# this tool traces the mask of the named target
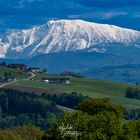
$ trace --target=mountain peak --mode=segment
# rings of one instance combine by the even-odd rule
[[[40,54],[55,53],[69,51],[77,51],[81,50],[84,51],[88,51],[105,52],[113,46],[123,46],[123,48],[129,46],[135,46],[139,47],[140,45],[140,32],[128,29],[122,28],[112,25],[105,24],[101,24],[79,20],[50,20],[46,25],[36,26],[30,29],[26,30],[16,30],[6,31],[0,35],[0,57],[11,57],[15,56],[18,58],[31,57]]]

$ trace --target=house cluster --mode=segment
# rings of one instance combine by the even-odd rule
[[[61,84],[70,84],[70,79],[68,78],[42,78],[42,81],[46,84],[58,84],[56,83]]]
[[[28,68],[28,66],[24,64],[8,64],[7,67],[12,68],[23,71],[26,71]]]
[[[28,67],[27,65],[23,64],[8,64],[8,65],[5,63],[1,63],[6,67],[13,68],[22,72],[22,74],[27,75],[25,76],[31,77],[33,73],[45,72],[46,74],[46,70],[41,71],[40,68],[36,67]],[[70,84],[70,79],[65,77],[60,77],[62,78],[42,78],[42,81],[46,84],[58,84],[56,83],[61,84]],[[3,82],[6,78],[6,81],[12,81],[16,80],[16,76],[15,78],[11,73],[6,73],[5,72],[4,77],[0,77],[0,82]],[[29,79],[32,80],[33,80],[33,78]]]
[[[11,68],[21,71],[22,74],[24,75],[28,75],[28,77],[32,76],[32,73],[41,72],[40,68],[34,67],[28,67],[27,65],[23,64],[15,64],[17,63],[11,64],[7,64],[6,62],[2,62],[1,64],[0,62],[0,66]],[[15,75],[13,75],[13,74],[9,72],[5,72],[3,76],[0,76],[0,83],[4,82],[5,81],[15,81],[16,79]]]
[[[21,71],[32,72],[40,72],[41,71],[40,68],[36,67],[28,67],[27,65],[23,64],[8,64],[8,66],[7,67],[16,69]]]
[[[41,72],[40,68],[34,67],[29,67],[28,70],[29,72],[33,72],[33,73],[37,72]]]

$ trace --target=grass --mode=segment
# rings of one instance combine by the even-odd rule
[[[16,77],[18,79],[22,79],[26,77],[20,73],[20,71],[10,68],[0,66],[0,77],[3,77],[4,75],[4,73],[10,73]]]
[[[136,85],[129,84],[125,83],[119,83],[108,81],[107,81],[92,79],[78,78],[70,77],[71,83],[70,85],[56,84],[43,84],[45,83],[41,82],[41,78],[46,77],[60,77],[60,75],[48,75],[40,73],[38,73],[34,79],[33,81],[22,80],[12,85],[14,88],[14,86],[19,87],[17,86],[21,87],[26,88],[24,87],[30,88],[41,89],[45,92],[50,91],[51,93],[54,91],[58,91],[58,93],[65,93],[76,92],[84,94],[82,95],[87,95],[90,97],[97,98],[101,98],[106,97],[111,99],[114,103],[123,105],[124,106],[128,108],[140,108],[140,101],[138,100],[131,99],[125,98],[125,90],[129,87],[135,87]]]

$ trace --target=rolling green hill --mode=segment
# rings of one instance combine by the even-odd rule
[[[93,77],[97,79],[101,79],[108,80],[106,79],[113,81],[120,81],[130,83],[140,83],[140,78],[139,80],[140,74],[140,65],[130,64],[130,65],[114,66],[99,68],[95,68],[97,69],[93,68],[92,70],[92,68],[88,70],[82,72],[79,74],[85,77],[91,77],[89,78]]]
[[[22,79],[26,77],[19,71],[11,68],[9,68],[0,66],[0,77],[3,77],[4,75],[4,73],[10,73],[16,77],[18,79]]]
[[[71,81],[71,83],[70,85],[58,84],[44,84],[41,80],[41,78],[46,77],[60,77],[60,75],[48,75],[40,73],[38,74],[35,75],[37,76],[33,79],[35,80],[21,80],[18,82],[10,86],[10,88],[14,88],[22,90],[29,90],[32,92],[36,92],[41,93],[45,92],[46,93],[53,93],[57,94],[75,92],[81,93],[84,95],[88,95],[89,97],[98,98],[107,97],[109,98],[115,103],[123,105],[128,108],[140,108],[140,102],[139,100],[129,99],[125,97],[125,90],[129,87],[135,87],[136,85],[129,84],[125,83],[119,83],[108,81],[81,78],[69,77]]]

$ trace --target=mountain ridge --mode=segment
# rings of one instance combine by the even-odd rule
[[[138,31],[133,30],[119,27],[113,25],[105,24],[100,24],[91,22],[87,22],[82,20],[52,20],[47,23],[43,25],[39,26],[35,26],[30,29],[24,30],[12,30],[8,29],[8,30],[2,33],[0,33],[0,57],[3,58],[15,58],[15,59],[31,57],[42,54],[55,53],[71,51],[83,51],[100,52],[104,53],[107,52],[112,53],[112,45],[114,50],[117,49],[118,52],[121,52],[121,48],[128,50],[128,48],[131,52],[131,48],[140,50],[140,32]],[[118,47],[123,46],[120,48]]]

